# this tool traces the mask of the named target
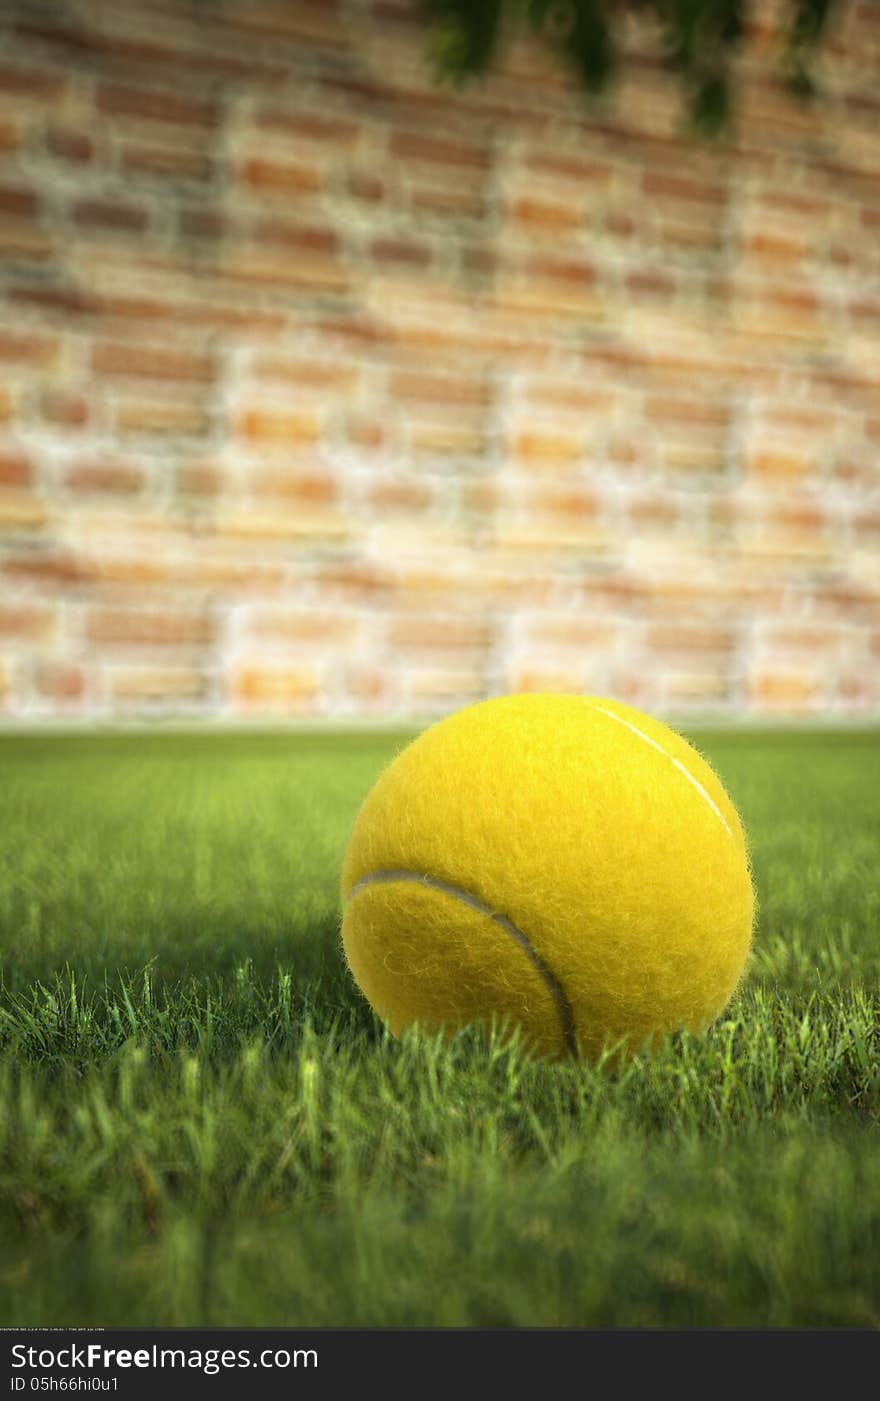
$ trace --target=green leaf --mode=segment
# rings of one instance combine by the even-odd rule
[[[696,128],[706,136],[716,137],[726,128],[730,117],[730,97],[729,84],[725,75],[713,74],[698,82],[691,104],[691,116]]]
[[[565,44],[579,71],[587,90],[594,93],[603,90],[615,65],[615,56],[610,27],[602,4],[591,0],[577,0],[574,10],[573,23]]]

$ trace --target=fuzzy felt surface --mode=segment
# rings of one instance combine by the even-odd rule
[[[343,945],[359,987],[395,1033],[415,1022],[448,1030],[492,1015],[517,1025],[538,1052],[555,1054],[566,1042],[553,982],[563,990],[580,1052],[594,1057],[604,1045],[626,1038],[632,1047],[679,1026],[700,1031],[723,1010],[741,975],[751,942],[755,900],[741,820],[716,775],[692,746],[661,722],[610,699],[554,695],[505,696],[466,708],[427,729],[381,774],[358,814],[343,866]],[[516,927],[528,949],[491,916],[492,911]]]

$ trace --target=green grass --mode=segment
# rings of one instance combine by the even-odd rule
[[[354,990],[339,953],[337,880],[341,855],[358,805],[399,736],[8,736],[0,740],[0,1300],[0,1325],[315,1325],[866,1326],[880,1325],[880,873],[880,735],[850,734],[702,734],[697,741],[724,778],[748,825],[761,906],[755,954],[738,998],[707,1038],[673,1037],[655,1059],[618,1068],[532,1062],[517,1047],[469,1030],[448,1047],[427,1036],[390,1040]]]

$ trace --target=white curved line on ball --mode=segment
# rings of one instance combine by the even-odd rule
[[[729,835],[733,835],[730,827],[723,814],[706,789],[685,765],[655,740],[624,718],[601,706],[593,704],[591,708],[616,721],[655,749],[670,761],[675,768],[687,779],[716,815]]]
[[[578,1053],[573,1010],[561,983],[525,935],[506,915],[496,912],[469,891],[458,886],[427,875],[404,869],[378,870],[360,878],[349,891],[349,902],[360,891],[372,885],[404,882],[417,884],[454,899],[492,920],[514,940],[527,956],[543,979],[553,1000],[567,1051],[576,1057]]]

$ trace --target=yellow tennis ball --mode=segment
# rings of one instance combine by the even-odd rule
[[[621,703],[601,698],[532,694],[490,700],[463,709],[425,730],[380,776],[357,816],[342,873],[344,948],[352,973],[368,1001],[396,1035],[411,1024],[453,1032],[474,1020],[518,1026],[535,1053],[597,1055],[604,1045],[623,1041],[634,1050],[677,1028],[701,1031],[721,1012],[738,983],[750,946],[755,901],[741,820],[718,778],[696,750],[666,725]]]

